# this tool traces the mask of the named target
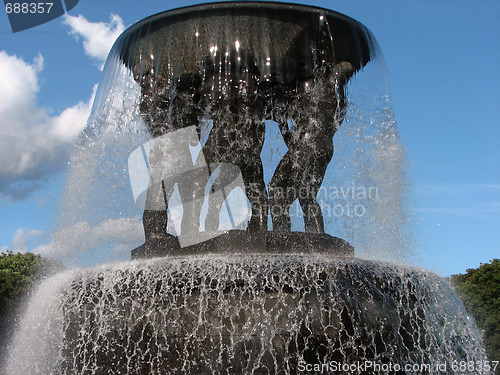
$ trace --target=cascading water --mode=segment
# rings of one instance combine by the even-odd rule
[[[72,374],[169,374],[178,373],[251,374],[300,373],[301,367],[316,365],[331,366],[327,373],[340,366],[352,365],[351,369],[332,373],[424,373],[431,374],[446,366],[450,374],[454,362],[484,360],[484,352],[477,343],[479,338],[459,299],[449,285],[439,277],[426,271],[365,260],[337,260],[320,256],[212,256],[180,257],[131,262],[60,275],[43,285],[28,311],[22,328],[15,342],[16,351],[9,367],[9,373]],[[432,367],[418,371],[421,363]]]
[[[385,262],[404,259],[409,247],[406,234],[404,153],[398,139],[382,55],[373,35],[363,25],[343,15],[323,9],[289,4],[252,2],[207,4],[158,14],[131,26],[117,41],[108,58],[89,124],[72,159],[61,222],[59,252],[80,259],[113,260],[118,249],[128,246],[134,261],[63,273],[42,284],[29,305],[5,366],[7,374],[145,374],[199,373],[234,374],[293,374],[302,372],[377,373],[452,373],[459,362],[486,360],[480,336],[451,287],[439,277],[425,271]],[[71,236],[82,227],[125,227],[124,235],[113,243],[96,243],[79,253]],[[145,233],[135,236],[142,217]]]

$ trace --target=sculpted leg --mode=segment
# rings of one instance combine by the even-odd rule
[[[150,180],[147,192],[145,208],[143,215],[143,223],[146,240],[153,239],[158,239],[165,238],[167,235],[166,230],[168,222],[167,201],[168,203],[168,193],[165,188],[165,184],[161,181],[157,180],[152,176]]]
[[[251,217],[247,230],[252,231],[267,231],[268,203],[268,199],[264,179],[262,163],[261,164],[259,156],[259,160],[250,160],[247,165],[242,165],[241,171],[245,185],[245,193],[250,201],[252,210]]]

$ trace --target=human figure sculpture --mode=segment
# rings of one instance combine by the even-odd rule
[[[228,53],[231,60],[223,64],[232,67],[226,70],[224,66],[220,67],[218,74],[223,76],[228,82],[221,87],[221,91],[211,94],[216,98],[211,108],[211,114],[213,121],[213,127],[202,150],[204,156],[208,162],[212,171],[218,166],[221,166],[219,181],[216,181],[215,190],[218,186],[228,184],[235,174],[239,168],[244,183],[245,193],[249,200],[251,205],[252,214],[247,227],[247,231],[267,231],[268,202],[262,162],[260,155],[265,140],[265,114],[266,104],[263,97],[260,93],[259,86],[261,74],[252,57],[243,50]],[[210,218],[206,223],[206,230],[216,230],[219,222],[220,202],[211,202],[209,208]]]
[[[191,159],[190,146],[195,146],[199,141],[199,135],[192,136],[182,131],[176,138],[175,133],[189,127],[197,127],[200,113],[198,108],[200,80],[198,76],[191,74],[183,74],[175,86],[167,85],[162,78],[157,76],[154,70],[150,69],[141,78],[141,96],[140,111],[151,135],[156,142],[151,150],[149,160],[152,171],[147,191],[143,220],[146,239],[161,239],[167,237],[166,229],[168,224],[168,200],[177,184],[182,202],[190,202],[183,206],[183,218],[181,224],[181,233],[197,231],[199,227],[199,217],[205,185],[208,176],[203,176],[204,168],[189,168],[183,173],[173,176],[171,172],[179,168],[184,163],[189,163]]]
[[[333,136],[343,120],[346,105],[345,92],[346,82],[369,62],[376,48],[371,36],[363,26],[342,15],[319,9],[308,14],[300,7],[280,7],[270,4],[241,3],[235,8],[220,4],[159,14],[142,21],[131,27],[116,43],[117,54],[141,88],[139,110],[153,139],[158,139],[150,153],[151,162],[161,167],[151,174],[143,217],[147,243],[133,251],[135,256],[173,252],[195,243],[200,245],[185,251],[202,252],[239,241],[258,242],[263,250],[292,247],[296,233],[282,234],[291,231],[291,221],[288,212],[290,206],[297,198],[303,210],[307,242],[314,248],[319,240],[322,248],[330,248],[332,237],[326,234],[321,209],[316,197],[333,154]],[[268,185],[264,181],[264,165],[261,159],[268,120],[276,121],[288,150],[280,161]],[[175,230],[180,249],[167,233],[169,202],[176,185],[179,189],[182,218],[180,234]],[[183,246],[181,237],[186,233],[198,233],[198,242],[189,241]],[[268,211],[271,215],[274,234],[268,231]],[[232,224],[228,226],[223,208],[224,202]],[[237,222],[231,219],[233,206],[238,214]],[[185,160],[176,164],[173,159],[182,155]],[[211,234],[224,237],[210,242]],[[225,228],[246,230],[227,233]],[[244,223],[248,206],[252,214]],[[186,137],[173,142],[181,134]],[[238,186],[243,191],[233,193]],[[167,240],[149,242],[156,238]]]
[[[345,112],[345,84],[353,73],[353,66],[347,62],[341,62],[331,68],[326,64],[316,69],[312,77],[299,83],[295,90],[264,86],[259,81],[260,73],[256,65],[246,66],[233,61],[233,68],[224,75],[228,81],[221,92],[210,95],[217,98],[210,107],[213,127],[199,157],[206,159],[211,173],[220,166],[221,176],[211,189],[216,189],[234,176],[234,166],[238,167],[243,178],[246,194],[251,204],[252,216],[248,225],[248,231],[267,230],[268,204],[270,204],[273,229],[277,231],[290,231],[291,223],[288,208],[298,198],[304,215],[305,231],[324,234],[323,216],[316,197],[333,154],[333,136],[343,120]],[[199,102],[205,95],[199,76],[191,74],[182,75],[174,89],[167,93],[158,78],[151,80],[149,71],[141,80],[142,98],[140,108],[152,137],[158,137],[170,132],[198,124],[201,113]],[[146,238],[161,238],[166,236],[168,200],[176,182],[183,202],[198,202],[189,206],[191,210],[184,209],[181,231],[190,232],[199,230],[199,215],[207,177],[192,172],[183,178],[167,182],[162,176],[152,175],[143,216]],[[279,164],[269,185],[269,203],[264,180],[262,162],[260,157],[265,135],[265,121],[269,108],[269,98],[274,104],[283,103],[282,112],[274,116],[277,121],[288,151]],[[219,223],[218,215],[222,202],[211,200],[205,230],[217,230]],[[154,163],[160,164],[172,156],[157,149],[151,156]],[[184,158],[189,160],[189,150],[186,145]],[[247,57],[244,61],[253,61]]]
[[[298,89],[294,95],[289,95],[291,101],[285,104],[283,111],[276,116],[284,141],[289,149],[278,165],[269,186],[269,191],[273,229],[277,231],[290,231],[292,226],[288,209],[297,198],[302,208],[306,232],[324,233],[324,226],[321,206],[316,202],[316,197],[326,172],[327,167],[333,155],[333,136],[344,119],[346,103],[344,86],[353,73],[353,66],[348,62],[340,62],[332,68],[325,65],[315,71],[313,77],[300,83]]]
[[[217,73],[224,76],[227,81],[217,92],[210,91],[216,67],[209,57],[205,58],[208,68],[205,73],[205,81],[202,88],[199,74],[182,74],[177,84],[168,87],[153,69],[148,69],[141,79],[141,102],[139,108],[153,138],[159,138],[187,127],[197,125],[199,136],[193,142],[198,142],[201,137],[199,126],[201,114],[199,100],[211,100],[210,108],[213,126],[198,158],[200,168],[173,179],[165,179],[166,167],[172,166],[168,159],[175,158],[172,148],[160,140],[151,152],[150,159],[153,169],[146,197],[146,205],[143,217],[146,238],[165,238],[168,216],[168,199],[177,183],[182,202],[183,214],[180,233],[192,233],[199,230],[201,209],[205,187],[209,176],[203,174],[202,165],[208,165],[209,174],[220,167],[219,176],[212,187],[212,191],[228,183],[227,179],[234,178],[239,170],[243,179],[245,192],[251,203],[252,215],[247,228],[250,231],[267,230],[267,195],[263,177],[263,168],[260,156],[265,134],[264,113],[265,105],[258,93],[258,85],[260,74],[252,58],[241,51],[237,54],[233,53],[232,68],[227,70],[218,65]],[[213,231],[218,229],[221,203],[214,194],[209,203],[209,213],[205,222],[205,230]],[[189,144],[174,146],[175,150],[182,149],[179,159],[190,160]],[[186,209],[188,201],[190,210]]]

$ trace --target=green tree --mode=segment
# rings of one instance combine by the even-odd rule
[[[28,296],[38,282],[47,277],[63,269],[63,265],[59,262],[51,259],[43,258],[39,255],[28,253],[23,254],[19,253],[15,254],[9,251],[0,253],[0,363],[6,351],[6,346],[14,330],[20,314],[22,303]]]
[[[16,306],[31,290],[38,281],[63,268],[60,262],[50,259],[43,258],[37,254],[27,253],[23,254],[19,253],[15,254],[9,251],[0,255],[0,314],[8,309]]]
[[[465,274],[452,275],[451,280],[458,294],[462,299],[467,310],[476,320],[477,326],[484,331],[484,337],[487,353],[490,361],[496,361],[500,360],[500,259],[494,259],[490,263],[482,264],[476,269],[468,269]],[[496,374],[500,374],[500,365],[496,369]]]

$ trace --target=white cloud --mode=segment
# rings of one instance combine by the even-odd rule
[[[45,180],[61,169],[67,162],[74,143],[74,139],[85,126],[89,115],[95,92],[87,102],[80,102],[74,106],[67,109],[57,116],[52,117],[42,108],[37,106],[37,95],[39,91],[39,75],[43,68],[44,58],[40,55],[31,63],[25,62],[22,58],[0,51],[0,112],[0,180],[0,198],[7,200],[18,200],[26,197]]]
[[[25,253],[29,250],[30,240],[31,237],[37,237],[43,234],[43,232],[39,230],[27,230],[23,228],[19,228],[15,233],[12,242],[11,241],[12,251]]]
[[[39,91],[38,78],[38,74],[42,71],[44,63],[43,57],[39,55],[35,58],[32,64],[27,63],[15,56],[10,56],[4,51],[0,51],[0,78],[2,99],[0,102],[0,112],[4,112],[7,110],[17,111],[22,109],[22,103],[35,101],[35,94]]]
[[[109,23],[101,22],[89,22],[84,16],[80,15],[76,17],[66,14],[63,23],[70,27],[70,33],[77,38],[82,37],[84,49],[87,55],[97,60],[102,71],[104,63],[113,44],[119,35],[124,31],[125,27],[121,18],[117,15],[111,14]]]
[[[30,247],[31,237],[38,237],[42,235],[44,231],[38,230],[28,230],[24,228],[18,228],[15,233],[11,242],[10,246],[0,246],[0,252],[4,252],[9,250],[15,253],[19,252],[23,253],[28,252]]]
[[[63,228],[52,234],[50,243],[36,247],[33,252],[48,257],[62,259],[72,259],[83,253],[88,253],[97,249],[104,249],[106,245],[111,243],[115,258],[124,255],[128,258],[132,249],[136,246],[144,241],[144,235],[142,221],[125,218],[120,218],[113,220],[107,220],[94,226],[89,225],[87,222],[79,222],[67,228]]]
[[[44,66],[44,59],[40,54],[31,62],[27,62],[19,57],[0,50],[0,133],[0,199],[7,201],[14,201],[26,198],[32,192],[41,186],[49,178],[62,169],[69,159],[69,155],[72,150],[75,138],[85,126],[93,103],[96,87],[89,101],[81,101],[56,116],[51,116],[47,110],[38,106],[37,97],[40,89],[39,76]],[[75,17],[66,15],[63,22],[71,28],[71,34],[82,38],[85,51],[88,55],[98,60],[101,68],[114,41],[125,28],[122,19],[116,15],[112,15],[109,23],[100,22],[96,23],[90,22],[82,16]]]

